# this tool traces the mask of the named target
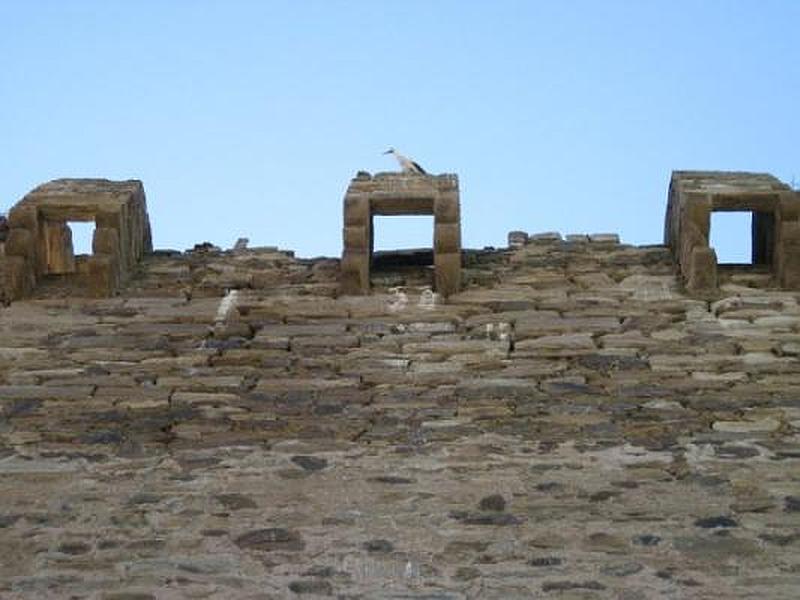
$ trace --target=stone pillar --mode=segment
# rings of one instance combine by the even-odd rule
[[[43,224],[44,231],[44,256],[46,272],[52,274],[60,274],[73,273],[75,270],[75,263],[74,250],[72,240],[72,233],[69,227],[66,223],[46,220]]]
[[[348,190],[344,203],[343,254],[341,266],[341,288],[343,294],[355,295],[368,292],[370,286],[369,279],[369,274],[372,246],[372,216],[370,208],[369,195],[356,189]],[[350,188],[357,186],[357,178]]]
[[[450,188],[445,191],[434,200],[434,245],[435,285],[436,291],[446,297],[458,291],[461,285],[461,242],[460,207],[457,189]]]
[[[37,242],[40,234],[40,222],[35,207],[18,204],[10,210],[8,217],[9,231],[5,246],[6,260],[6,289],[8,302],[28,295],[34,288],[41,269],[39,254],[40,246]]]
[[[688,202],[683,205],[681,215],[681,262],[685,267],[686,284],[689,289],[696,292],[714,290],[717,285],[717,264],[715,251],[709,247],[709,239],[711,204],[711,198],[706,194],[690,194]]]
[[[774,258],[775,234],[775,216],[773,212],[753,212],[752,216],[751,231],[751,244],[752,256],[751,260],[754,265],[772,265]]]
[[[781,200],[775,226],[777,239],[775,256],[774,260],[779,284],[784,288],[795,289],[800,289],[800,192],[792,192],[781,193]]]

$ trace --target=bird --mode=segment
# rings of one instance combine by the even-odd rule
[[[418,163],[399,153],[394,148],[390,148],[382,154],[393,154],[405,173],[428,174]]]

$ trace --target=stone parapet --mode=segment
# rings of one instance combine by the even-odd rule
[[[445,296],[457,292],[461,284],[461,234],[458,178],[455,174],[432,175],[381,173],[374,176],[360,171],[349,185],[344,201],[344,217],[341,291],[345,294],[367,294],[370,288],[370,267],[373,250],[373,216],[378,215],[390,216],[401,215],[434,215],[434,244],[435,285],[438,292]]]
[[[689,292],[705,292],[717,290],[717,255],[709,243],[711,212],[728,211],[751,212],[753,216],[752,225],[752,264],[769,268],[775,283],[782,288],[800,289],[800,194],[768,173],[677,171],[672,173],[665,222],[664,241],[671,249]]]
[[[60,179],[38,186],[12,208],[8,216],[9,231],[5,245],[4,267],[0,271],[5,271],[5,294],[10,301],[29,296],[42,278],[48,275],[70,275],[76,294],[85,293],[99,297],[111,295],[128,276],[133,266],[147,253],[152,252],[151,232],[142,182],[134,180],[117,182],[99,179]],[[93,254],[87,257],[75,257],[68,221],[94,221],[96,225],[92,246]]]

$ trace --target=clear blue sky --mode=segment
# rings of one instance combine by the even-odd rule
[[[0,0],[0,211],[6,210],[37,184],[58,177],[138,178],[144,180],[156,247],[184,249],[205,239],[227,248],[242,235],[254,245],[277,245],[307,256],[340,254],[342,196],[356,170],[395,170],[394,162],[380,153],[392,144],[433,172],[455,172],[460,176],[464,244],[469,247],[504,246],[508,231],[617,232],[630,244],[660,243],[669,176],[672,169],[766,170],[786,181],[800,177],[800,44],[800,2],[793,0],[601,1],[356,1]],[[429,245],[430,227],[385,218],[376,231],[381,246]],[[734,245],[749,244],[733,227]]]

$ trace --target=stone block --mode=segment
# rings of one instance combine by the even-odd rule
[[[605,243],[618,244],[620,241],[619,235],[614,233],[597,233],[589,235],[589,241],[593,243]]]
[[[366,195],[358,194],[356,195],[350,195],[345,199],[344,214],[344,220],[345,226],[364,226],[369,222],[370,218],[369,197]]]
[[[44,241],[46,248],[46,252],[41,254],[47,259],[46,265],[47,273],[56,274],[70,273],[75,271],[75,260],[72,242],[72,236],[70,228],[63,222],[44,221]]]
[[[7,256],[12,256],[31,257],[35,256],[35,247],[33,234],[29,229],[16,228],[12,228],[9,233],[8,238],[5,244],[5,252]]]
[[[589,241],[588,235],[584,234],[566,234],[566,241],[569,243],[583,243]]]
[[[691,291],[714,290],[717,288],[717,263],[716,254],[713,248],[697,246],[692,249],[689,267],[687,286]]]
[[[461,248],[461,239],[460,224],[456,223],[450,224],[441,224],[437,223],[435,226],[434,237],[434,253],[459,253]]]
[[[92,249],[95,254],[103,254],[114,255],[118,254],[119,244],[119,233],[117,229],[103,227],[99,227],[95,229],[93,238]]]
[[[370,236],[368,227],[345,226],[343,234],[344,240],[344,247],[346,252],[367,253],[370,245]]]
[[[523,231],[512,231],[508,233],[508,246],[511,248],[519,248],[525,246],[528,242],[528,234]]]
[[[562,241],[562,235],[558,232],[542,232],[529,235],[529,242],[555,242]]]
[[[6,256],[5,260],[6,296],[5,300],[8,301],[28,295],[35,285],[35,281],[33,278],[33,270],[28,267],[27,260],[21,256]]]
[[[89,290],[91,295],[95,297],[101,297],[108,296],[116,286],[117,282],[115,274],[113,257],[107,256],[96,255],[89,258],[87,262],[89,281]]]
[[[460,208],[457,190],[455,192],[440,196],[434,201],[434,218],[437,223],[460,223]]]
[[[342,259],[341,266],[341,290],[344,295],[356,295],[364,293],[369,289],[369,255],[366,253],[355,253],[351,252],[345,254]]]
[[[461,282],[461,253],[451,253],[447,254],[437,253],[434,258],[435,264],[435,285],[438,292],[446,297],[457,292],[460,288]]]
[[[13,229],[17,228],[26,229],[32,232],[36,231],[38,228],[38,218],[36,209],[32,206],[25,206],[17,205],[9,211],[8,220],[8,226]]]
[[[110,228],[119,230],[123,228],[123,216],[118,211],[110,210],[98,210],[94,217],[97,229],[104,228]]]

